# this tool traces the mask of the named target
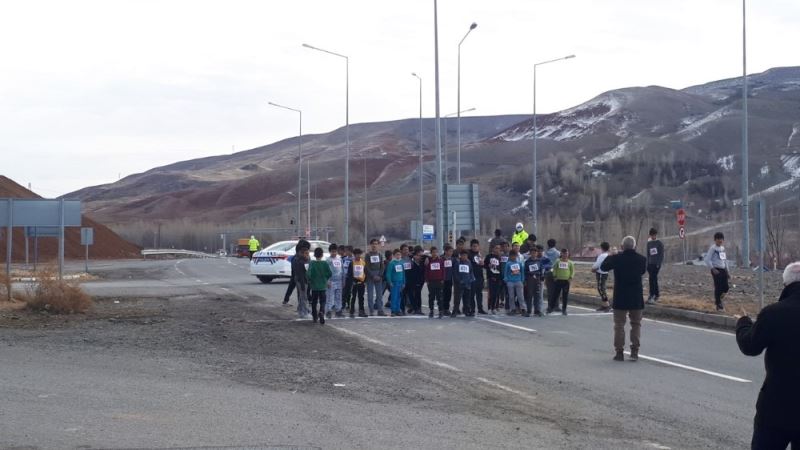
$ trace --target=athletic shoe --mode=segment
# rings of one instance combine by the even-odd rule
[[[429,318],[433,318],[434,317],[434,313],[432,309],[429,313]],[[441,314],[440,312],[440,316],[441,318]]]
[[[438,318],[441,319],[442,319],[444,315],[443,314],[442,312],[439,312]]]
[[[319,323],[324,325],[325,321],[325,314],[324,314],[320,312]]]
[[[478,310],[478,311],[478,314],[485,315],[488,313],[485,310],[481,309]],[[474,317],[474,312],[473,315]]]
[[[391,312],[390,315],[390,317],[395,317],[397,316],[395,312]]]
[[[610,306],[601,306],[595,310],[598,312],[606,312],[610,311]]]
[[[366,312],[362,310],[358,312],[358,317],[364,318],[365,317],[370,317],[365,313]]]
[[[617,351],[613,359],[615,361],[624,361],[624,353],[621,351]]]
[[[351,318],[355,318],[355,314],[354,312],[350,312],[349,317]]]
[[[634,362],[638,361],[638,349],[631,349],[629,360]]]
[[[567,316],[568,314],[566,309],[565,308],[562,312],[563,317],[564,316]]]
[[[326,316],[329,320],[330,319],[334,316],[333,315],[332,311],[328,311],[326,314]]]
[[[539,312],[535,312],[534,315],[537,317],[544,317],[544,315],[540,310]]]
[[[527,312],[526,311],[523,315],[525,316],[523,317],[531,317],[531,313]]]
[[[647,298],[649,299],[645,302],[648,304],[652,304],[651,305],[655,303],[654,299],[651,297],[652,298]]]
[[[562,309],[559,307],[554,308],[552,311],[555,312],[562,312]]]
[[[377,314],[379,316],[386,316],[385,312],[383,310],[379,310]]]

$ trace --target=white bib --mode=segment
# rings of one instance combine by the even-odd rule
[[[374,255],[370,256],[370,263],[377,264],[375,263],[380,263],[380,256],[378,255]]]
[[[536,272],[540,269],[539,268],[538,264],[531,264],[533,265],[529,265],[529,271],[532,272]]]
[[[569,264],[566,262],[560,262],[559,265],[559,269],[569,269]]]
[[[650,255],[653,256],[658,254],[658,249],[655,247],[654,247],[649,250]]]
[[[490,264],[495,266],[499,265],[499,261],[495,258],[491,258],[490,260]]]
[[[441,268],[440,263],[431,263],[430,266],[430,270],[435,271],[439,271]]]
[[[460,264],[459,267],[459,272],[462,273],[468,273],[470,272],[470,268],[469,265],[464,264]]]
[[[405,262],[403,265],[404,270],[410,270],[411,268],[412,267],[410,262]]]
[[[505,263],[508,262],[509,258],[508,256],[502,256],[501,258],[501,262]]]
[[[447,268],[451,268],[453,263],[452,264],[452,260],[448,260],[450,259],[444,261],[444,267]]]
[[[304,265],[306,270],[310,269],[309,268],[309,264],[307,263],[305,264]]]
[[[519,264],[515,263],[510,264],[510,268],[513,274],[519,274],[520,270],[520,268]]]
[[[481,263],[481,259],[479,255],[475,255],[473,259],[476,264],[480,264]]]
[[[726,252],[722,251],[723,252],[719,252],[719,256],[722,261],[726,260]]]
[[[395,265],[395,272],[400,273],[404,271],[404,270],[403,266],[398,264],[399,265]]]
[[[339,260],[333,260],[333,266],[338,269],[341,269],[342,265],[342,262]]]
[[[359,278],[363,276],[364,272],[364,266],[360,265],[354,265],[353,267],[354,277],[355,277]]]

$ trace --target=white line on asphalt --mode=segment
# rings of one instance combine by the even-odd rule
[[[398,347],[396,346],[392,346],[381,341],[364,335],[347,329],[335,326],[330,326],[333,328],[342,332],[374,344],[392,349],[394,351],[398,351],[408,356],[432,365],[456,372],[461,372],[461,369],[439,361],[432,360],[426,357]]]
[[[480,320],[512,328],[533,333],[537,332],[536,331],[535,329],[528,328],[499,321],[496,320],[479,317],[476,319]]]
[[[492,381],[481,377],[477,377],[476,379],[481,382],[502,390],[520,396],[524,397],[532,401],[536,401],[536,397],[531,395],[514,389]]]
[[[688,329],[710,333],[728,336],[735,336],[735,333],[728,332],[722,331],[706,328],[698,327],[676,323],[654,319],[644,318],[643,320],[645,321],[667,325]],[[580,309],[590,311],[594,311],[594,309],[585,307],[575,306],[570,305],[570,308]]]
[[[639,358],[663,364],[684,369],[717,377],[742,383],[751,383],[751,380],[744,379],[719,373],[686,365],[639,354]],[[629,351],[624,354],[630,355]]]

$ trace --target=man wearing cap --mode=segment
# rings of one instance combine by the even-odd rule
[[[742,308],[743,316],[737,321],[736,334],[737,344],[744,355],[757,356],[766,350],[765,358],[766,376],[757,401],[751,449],[785,449],[791,442],[793,450],[800,448],[800,326],[800,262],[794,262],[786,267],[783,274],[784,288],[777,302],[763,308],[754,322]]]
[[[528,237],[528,233],[524,229],[524,225],[520,222],[515,225],[515,233],[513,234],[511,243],[513,244],[515,243],[521,246],[525,241]]]

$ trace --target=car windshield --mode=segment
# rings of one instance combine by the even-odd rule
[[[272,251],[279,251],[286,252],[292,249],[296,246],[296,242],[289,241],[287,242],[282,242],[276,243],[266,248],[265,250]]]

